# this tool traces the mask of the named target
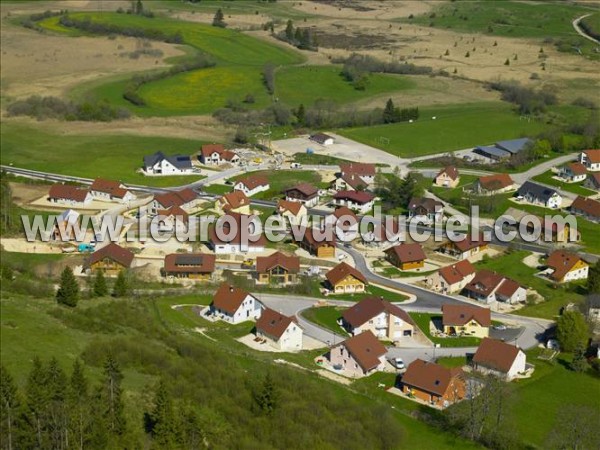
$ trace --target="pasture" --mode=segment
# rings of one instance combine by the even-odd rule
[[[406,122],[366,127],[361,127],[338,130],[338,133],[356,141],[379,148],[397,156],[408,158],[469,148],[479,145],[491,144],[499,140],[530,136],[534,136],[547,128],[543,122],[522,120],[518,114],[514,113],[508,104],[497,102],[480,102],[468,104],[431,106],[420,110],[420,118],[412,123]]]
[[[142,164],[143,156],[160,150],[167,154],[181,153],[192,154],[198,151],[203,142],[186,139],[125,135],[60,135],[13,123],[5,123],[2,127],[0,160],[2,164],[42,171],[90,178],[101,177],[119,180],[127,183],[149,185],[158,187],[179,185],[192,182],[201,178],[202,175],[154,177],[147,177],[135,172]]]

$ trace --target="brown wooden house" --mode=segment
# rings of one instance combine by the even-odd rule
[[[396,245],[385,250],[386,258],[392,264],[402,270],[420,269],[424,267],[426,256],[421,245],[416,243],[408,244],[407,243]]]
[[[442,408],[462,400],[466,394],[466,385],[464,378],[462,369],[458,368],[447,368],[435,363],[424,361],[420,359],[415,359],[408,367],[402,378],[402,391],[406,394],[414,397],[431,405]]]
[[[311,228],[307,228],[303,237],[302,241],[299,242],[300,247],[309,252],[310,254],[320,258],[335,258],[335,234],[332,235],[329,241],[326,236],[315,235],[315,230]]]
[[[123,270],[130,268],[134,255],[132,252],[114,243],[109,243],[108,245],[92,253],[87,263],[87,267],[93,272],[101,271],[108,276],[115,276]]]
[[[178,278],[187,278],[195,280],[209,281],[215,269],[215,264],[216,256],[211,254],[195,253],[177,253],[165,255],[164,266],[164,272],[165,276],[172,276]]]
[[[298,280],[298,273],[300,269],[300,262],[299,257],[286,255],[280,252],[276,252],[269,256],[256,258],[256,263],[257,283],[264,284],[270,283],[284,285],[296,283]]]

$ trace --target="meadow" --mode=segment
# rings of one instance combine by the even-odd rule
[[[90,178],[103,177],[133,184],[149,185],[158,187],[182,185],[201,179],[202,175],[154,177],[147,177],[135,171],[142,166],[143,156],[148,155],[160,150],[167,154],[192,154],[198,151],[203,142],[185,139],[125,135],[58,135],[25,125],[4,122],[0,139],[2,149],[0,160],[2,164],[29,169]]]
[[[500,140],[536,135],[548,127],[542,122],[521,120],[508,104],[497,102],[482,102],[460,105],[444,105],[420,108],[420,119],[412,123],[406,122],[391,124],[337,130],[338,133],[356,141],[379,148],[389,153],[405,158],[423,156],[448,151],[452,151],[490,144]]]

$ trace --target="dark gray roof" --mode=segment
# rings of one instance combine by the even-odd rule
[[[145,168],[154,166],[158,162],[164,159],[168,160],[172,165],[179,169],[186,169],[192,167],[191,158],[187,155],[178,155],[167,156],[159,150],[158,152],[144,157],[144,164]]]
[[[500,159],[510,157],[511,153],[505,150],[492,146],[479,146],[475,148],[474,152],[493,159]]]
[[[519,152],[526,148],[531,141],[529,138],[520,138],[518,139],[507,140],[496,142],[496,147],[514,154]]]
[[[182,265],[186,266],[193,265],[203,265],[203,255],[193,254],[188,255],[184,254],[175,256],[175,265]]]
[[[534,183],[530,181],[527,181],[519,188],[518,193],[519,196],[527,196],[539,199],[545,201],[549,200],[554,194],[559,194],[556,190]]]

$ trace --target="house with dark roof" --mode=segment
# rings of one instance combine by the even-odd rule
[[[562,196],[554,189],[537,184],[527,180],[517,191],[517,195],[524,198],[529,203],[555,209],[560,207],[562,203]]]
[[[426,282],[429,289],[446,294],[457,293],[461,291],[475,276],[475,269],[468,259],[464,259],[448,266],[444,267],[427,277]]]
[[[559,171],[559,176],[566,181],[571,183],[585,181],[587,174],[587,170],[585,166],[579,162],[571,162],[561,167]]]
[[[298,275],[300,268],[300,257],[293,255],[290,256],[278,251],[268,256],[260,256],[256,258],[256,271],[257,283],[262,284],[266,284],[287,285],[299,282]]]
[[[222,214],[230,212],[249,215],[251,211],[250,210],[251,201],[250,200],[243,191],[234,191],[221,196],[215,203],[215,209]]]
[[[190,156],[177,154],[169,156],[160,151],[153,154],[145,156],[143,169],[146,175],[171,175],[188,174],[193,172],[193,168]]]
[[[124,185],[117,181],[104,179],[100,178],[96,178],[90,188],[91,195],[96,199],[106,201],[116,201],[121,203],[125,203],[133,200],[135,197],[132,192],[127,189]]]
[[[330,233],[326,230],[321,230],[307,227],[301,241],[298,243],[300,247],[310,253],[310,254],[319,258],[335,258],[336,252],[336,240],[335,233]]]
[[[197,206],[200,200],[196,192],[190,188],[186,188],[178,191],[170,191],[155,195],[151,205],[151,213],[155,215],[157,214],[159,210],[167,210],[173,206],[177,206],[184,210],[189,212]]]
[[[232,324],[237,324],[246,321],[254,321],[260,317],[264,308],[261,302],[251,294],[240,288],[233,287],[227,283],[223,283],[214,295],[213,300],[209,307],[209,312],[216,318]]]
[[[85,265],[92,273],[102,271],[104,275],[111,276],[117,276],[122,271],[130,268],[134,258],[134,254],[129,250],[122,247],[115,243],[111,243],[93,252],[89,257]]]
[[[586,179],[583,184],[586,188],[598,191],[600,191],[600,172],[591,172],[593,173],[588,173]]]
[[[246,196],[250,197],[260,192],[267,191],[270,187],[267,177],[260,175],[250,175],[239,180],[235,182],[233,187],[234,191],[242,191]]]
[[[216,258],[214,254],[196,253],[174,253],[165,256],[163,274],[168,277],[193,279],[191,280],[207,281],[211,280],[212,275],[215,270],[215,262]]]
[[[319,192],[318,188],[308,183],[300,183],[290,188],[286,188],[284,192],[286,201],[291,201],[300,202],[304,204],[307,208],[313,207],[317,205],[319,201]]]
[[[464,374],[461,368],[448,368],[432,362],[416,359],[407,368],[401,379],[401,388],[403,393],[409,396],[414,397],[433,406],[440,408],[444,408],[462,400],[466,394],[466,386]]]
[[[333,144],[335,141],[334,137],[331,136],[320,132],[310,135],[309,139],[312,141],[324,146],[328,146]]]
[[[304,204],[300,202],[291,201],[283,200],[279,200],[277,205],[276,212],[279,216],[287,218],[290,224],[300,224],[307,216],[307,210]]]
[[[585,197],[579,195],[570,206],[570,210],[573,214],[581,216],[590,221],[595,222],[600,222],[600,201]]]
[[[326,278],[330,292],[334,294],[355,293],[360,293],[364,292],[368,282],[365,276],[360,271],[344,262],[343,261],[326,273]]]
[[[361,214],[366,214],[372,211],[374,203],[375,197],[372,193],[364,191],[344,190],[343,191],[339,191],[334,194],[332,202],[336,207],[344,206]]]
[[[484,338],[481,342],[471,361],[474,370],[484,374],[492,374],[509,382],[520,374],[526,372],[526,355],[520,348],[501,341],[489,338]]]
[[[457,241],[449,240],[443,243],[438,247],[438,251],[461,260],[467,259],[484,251],[488,248],[488,243],[481,233],[477,237],[473,237],[470,233]]]
[[[546,265],[551,271],[549,277],[554,281],[558,283],[563,283],[578,280],[587,279],[589,274],[589,264],[586,262],[576,254],[563,250],[556,250],[547,257]]]
[[[443,218],[444,208],[444,204],[437,200],[425,197],[413,197],[408,204],[408,214],[409,220],[420,220],[426,223],[440,222]]]
[[[457,186],[460,180],[459,170],[454,166],[448,166],[443,168],[442,168],[434,178],[434,185],[438,186],[443,187],[453,188]]]
[[[585,166],[587,170],[593,172],[600,171],[600,149],[593,149],[589,150],[586,150],[580,153],[579,158],[579,162]]]
[[[464,295],[482,302],[487,303],[498,301],[513,304],[526,301],[526,289],[515,281],[495,272],[487,270],[478,270],[471,281],[467,284],[463,290]]]
[[[343,313],[341,321],[344,328],[352,335],[357,335],[368,330],[372,332],[378,339],[396,342],[413,336],[414,332],[418,329],[410,316],[404,310],[380,297],[367,297],[354,305]]]
[[[334,368],[340,368],[345,374],[356,378],[369,375],[377,371],[383,370],[386,364],[385,357],[387,350],[384,346],[371,331],[368,330],[347,339],[331,348],[329,352],[329,361]]]
[[[466,304],[444,304],[442,307],[442,324],[444,333],[448,335],[464,335],[482,338],[489,336],[489,328],[491,325],[491,314],[490,309]]]
[[[256,337],[268,345],[280,351],[293,352],[302,350],[303,333],[303,329],[297,322],[295,317],[286,316],[270,308],[264,308],[256,323],[255,331]]]
[[[208,233],[208,241],[207,245],[217,254],[244,254],[250,252],[261,252],[265,249],[267,242],[266,236],[262,233],[258,233],[255,222],[256,217],[229,212],[219,219],[218,223],[210,227]]]
[[[420,244],[416,243],[403,243],[388,248],[384,252],[388,261],[393,265],[401,270],[423,269],[426,258],[425,252]]]
[[[515,188],[515,184],[509,174],[503,173],[490,175],[480,177],[473,185],[473,191],[481,195],[490,195],[502,193],[509,191]]]
[[[54,184],[49,188],[48,200],[49,202],[58,204],[67,205],[74,207],[82,207],[89,204],[94,199],[88,189],[79,188],[75,186],[62,184]]]

